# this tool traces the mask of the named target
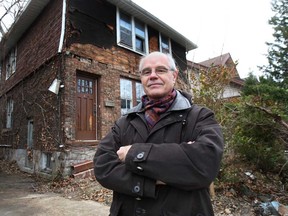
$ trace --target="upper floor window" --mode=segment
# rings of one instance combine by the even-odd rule
[[[6,128],[12,128],[12,119],[13,115],[11,114],[13,114],[13,110],[14,102],[10,97],[7,101],[7,115],[6,120],[7,118],[6,124]]]
[[[147,28],[145,24],[144,23],[129,15],[125,14],[118,9],[117,12],[117,41],[118,45],[123,46],[134,51],[138,52],[142,54],[146,54],[148,51],[148,37]]]
[[[171,54],[171,46],[170,39],[162,34],[160,34],[160,50],[162,53],[166,53]]]
[[[141,102],[141,98],[144,93],[142,85],[140,82],[135,81],[122,78],[120,80],[120,87],[121,107],[121,113],[122,115],[126,113],[127,113],[127,111]]]
[[[16,69],[16,61],[17,51],[15,47],[13,48],[12,48],[8,55],[6,66],[6,80],[13,74],[15,73]]]

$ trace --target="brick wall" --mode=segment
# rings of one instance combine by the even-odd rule
[[[140,81],[137,70],[139,56],[123,49],[115,50],[117,49],[105,50],[89,44],[84,45],[80,44],[73,44],[70,49],[71,52],[66,56],[65,77],[65,86],[72,86],[65,89],[65,101],[72,106],[65,108],[64,131],[67,131],[66,136],[71,138],[72,140],[75,139],[75,131],[72,131],[76,124],[76,119],[71,119],[70,116],[75,116],[76,105],[75,100],[76,88],[75,90],[76,82],[76,77],[77,73],[86,75],[93,77],[97,80],[98,102],[97,118],[98,122],[97,126],[98,130],[98,139],[102,138],[110,129],[116,119],[120,117],[120,77],[123,77]],[[105,101],[114,101],[114,107],[105,106]]]
[[[33,134],[33,149],[50,150],[57,148],[58,144],[62,140],[59,136],[59,103],[60,98],[56,95],[48,90],[49,87],[53,80],[57,75],[59,62],[57,58],[51,61],[33,74],[25,78],[8,93],[7,96],[12,98],[14,102],[13,109],[13,117],[12,126],[13,130],[8,129],[4,129],[6,120],[5,112],[2,112],[2,116],[4,117],[1,122],[2,123],[0,140],[0,144],[10,145],[14,148],[27,148],[27,137],[28,129],[27,131],[28,120],[33,120],[34,131]],[[5,96],[0,98],[1,110],[5,110],[6,100]]]
[[[102,37],[94,43],[85,43],[88,38],[74,37],[75,29],[68,27],[66,35],[69,42],[63,55],[56,55],[59,43],[61,26],[61,6],[58,1],[52,1],[18,43],[17,71],[9,80],[5,82],[6,90],[10,89],[9,92],[2,91],[4,95],[0,98],[1,118],[0,126],[1,132],[0,144],[11,144],[15,148],[27,148],[27,125],[29,118],[34,120],[34,149],[49,151],[57,148],[60,144],[75,140],[76,129],[76,74],[84,74],[97,80],[98,102],[97,119],[97,138],[100,139],[107,134],[113,124],[120,116],[120,77],[140,81],[138,66],[141,55],[115,45],[115,32],[116,26],[112,26],[112,31],[107,31],[107,25],[115,25],[114,17],[103,14],[103,21],[107,22],[104,28],[107,35],[111,37],[101,45]],[[4,130],[6,119],[6,99],[11,96],[15,102],[14,107],[13,130]],[[49,86],[55,78],[61,79],[65,87],[56,95],[48,91]],[[158,32],[150,28],[149,41],[150,51],[158,50]],[[188,85],[179,77],[176,87],[185,91]],[[178,53],[185,53],[183,47],[173,43],[178,56],[184,57]],[[113,101],[115,106],[105,106],[105,101]],[[110,6],[110,10],[108,14],[113,12],[115,17],[115,7]],[[104,2],[103,7],[108,6]],[[179,60],[185,61],[185,58]]]
[[[64,131],[67,131],[66,136],[71,138],[72,140],[75,139],[75,131],[72,131],[76,124],[76,119],[70,118],[71,116],[75,116],[76,104],[75,105],[76,83],[76,74],[80,72],[85,73],[91,77],[95,77],[98,81],[98,93],[99,97],[98,104],[100,108],[98,110],[98,138],[100,139],[107,134],[113,124],[120,116],[120,77],[141,81],[138,72],[138,64],[141,56],[137,54],[122,48],[102,49],[96,46],[89,44],[73,44],[70,48],[70,53],[66,55],[65,78],[65,86],[72,86],[70,87],[65,87],[65,102],[71,105],[65,109]],[[176,87],[182,90],[188,90],[187,84],[179,77]],[[105,101],[113,101],[115,105],[114,107],[105,107]]]
[[[10,89],[31,73],[36,71],[37,69],[51,58],[56,54],[57,54],[61,30],[61,20],[62,4],[58,4],[61,2],[55,1],[51,1],[51,3],[47,5],[47,8],[39,16],[34,22],[31,27],[21,38],[17,43],[17,64],[16,71],[4,84],[1,89],[0,96],[4,93]],[[3,71],[6,71],[4,63]]]

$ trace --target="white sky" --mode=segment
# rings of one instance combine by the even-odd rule
[[[238,61],[237,69],[241,78],[247,77],[249,72],[253,72],[257,76],[262,74],[256,66],[268,65],[267,59],[264,55],[268,53],[268,47],[265,42],[274,42],[272,26],[268,24],[268,21],[274,14],[271,9],[271,0],[179,0],[175,1],[161,0],[131,0],[176,30],[181,34],[198,46],[198,48],[188,53],[187,59],[197,63],[229,52],[234,62]]]

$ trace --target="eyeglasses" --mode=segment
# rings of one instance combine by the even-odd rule
[[[154,70],[154,71],[157,75],[161,75],[166,74],[172,69],[170,69],[163,67],[156,67]],[[150,76],[152,73],[153,69],[151,68],[146,68],[141,71],[140,72],[141,76]]]

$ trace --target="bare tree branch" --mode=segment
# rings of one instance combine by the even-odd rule
[[[1,0],[0,3],[0,38],[2,38],[8,30],[11,25],[22,12],[25,6],[28,1],[26,0]],[[7,23],[7,19],[8,20],[11,19],[11,23]]]
[[[288,123],[283,120],[278,114],[274,113],[272,113],[272,111],[266,108],[252,105],[253,104],[246,103],[247,106],[255,108],[260,110],[263,111],[269,115],[277,122],[283,126],[288,130]]]

